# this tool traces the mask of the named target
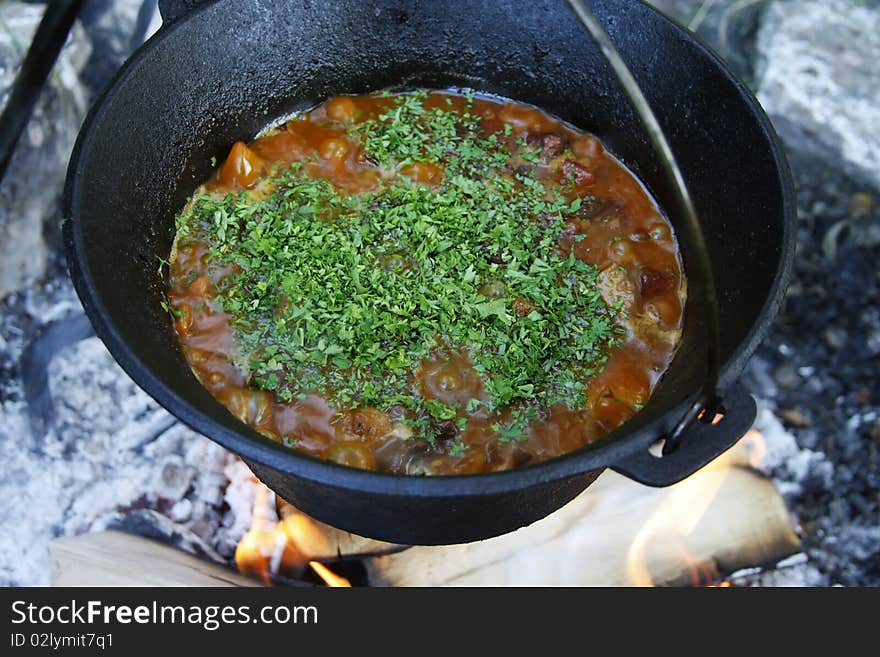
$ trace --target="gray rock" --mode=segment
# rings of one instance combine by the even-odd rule
[[[88,38],[79,26],[75,24],[67,44],[63,49],[38,102],[32,117],[20,138],[17,149],[0,187],[0,299],[31,284],[43,276],[47,262],[47,249],[43,239],[43,223],[50,220],[58,221],[58,203],[68,159],[79,127],[87,109],[87,98],[78,76],[91,50]],[[0,105],[4,105],[20,64],[42,15],[42,6],[17,2],[0,3]]]
[[[825,330],[823,336],[826,343],[831,349],[837,351],[846,346],[847,340],[847,336],[846,332],[839,328],[833,327]]]
[[[849,174],[880,188],[880,133],[876,130],[880,122],[880,8],[874,3],[856,2],[852,0],[776,0],[767,6],[758,37],[759,65],[757,73],[760,100],[789,147],[842,162]]]
[[[801,380],[796,367],[790,363],[786,363],[776,369],[773,376],[777,384],[784,388],[791,388],[799,384]]]
[[[161,23],[156,0],[88,0],[80,14],[80,20],[93,46],[93,54],[82,77],[91,91],[98,92],[106,83],[132,51],[157,29]]]

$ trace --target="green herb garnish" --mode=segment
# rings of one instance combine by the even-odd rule
[[[576,409],[585,405],[585,381],[600,368],[615,337],[615,311],[604,304],[597,285],[598,271],[559,247],[566,216],[581,206],[532,175],[509,171],[511,131],[487,135],[472,112],[425,106],[424,92],[397,96],[379,118],[351,126],[367,155],[389,174],[387,182],[372,192],[349,196],[325,180],[311,178],[300,163],[276,173],[270,181],[272,192],[258,201],[246,193],[199,197],[178,219],[178,230],[209,242],[212,262],[230,268],[216,299],[229,315],[253,385],[274,392],[282,402],[314,391],[340,410],[372,405],[396,414],[420,437],[433,441],[438,423],[453,422],[461,432],[466,414],[481,410],[513,418],[494,427],[501,442],[523,441],[537,410],[561,403]],[[483,383],[483,396],[452,406],[423,397],[414,376],[424,358],[451,350],[466,353]],[[444,168],[443,182],[437,187],[420,186],[392,173],[413,162],[430,162]],[[461,456],[463,448],[454,442],[448,453]]]

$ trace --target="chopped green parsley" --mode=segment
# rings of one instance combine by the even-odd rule
[[[355,195],[344,193],[326,180],[311,178],[300,162],[274,174],[269,194],[259,199],[244,192],[220,198],[201,194],[178,220],[180,233],[208,242],[212,261],[232,268],[219,285],[217,300],[229,314],[253,385],[273,392],[284,402],[314,391],[339,410],[373,405],[396,415],[429,441],[438,423],[452,422],[463,431],[468,413],[489,412],[500,441],[522,440],[538,409],[562,403],[574,409],[584,406],[586,382],[600,367],[615,336],[614,310],[606,307],[598,290],[598,270],[559,248],[566,217],[581,205],[564,198],[560,187],[508,167],[513,140],[509,130],[486,136],[476,115],[453,108],[425,108],[423,93],[399,95],[380,117],[350,127],[371,159],[389,175],[379,189]],[[423,359],[454,350],[466,353],[484,385],[482,397],[451,406],[422,396],[416,375]],[[393,173],[413,162],[433,162],[444,169],[442,184],[430,188]],[[456,441],[452,448],[458,457],[466,453],[465,444]],[[526,152],[525,160],[537,159],[536,153]]]

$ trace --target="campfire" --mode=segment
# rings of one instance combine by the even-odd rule
[[[228,565],[218,566],[140,537],[111,531],[59,539],[52,546],[55,584],[203,584],[284,586],[323,585],[334,587],[365,586],[553,585],[622,586],[746,586],[751,576],[800,552],[800,544],[780,493],[762,471],[766,449],[763,435],[753,428],[729,452],[679,484],[665,489],[648,488],[608,470],[590,489],[549,517],[510,534],[470,544],[433,547],[395,545],[357,536],[317,521],[276,496],[236,458],[227,468],[227,501],[245,515],[233,556],[237,574]]]
[[[395,546],[348,534],[312,519],[278,497],[251,475],[253,494],[251,525],[236,547],[235,561],[239,570],[267,585],[282,585],[316,575],[328,586],[352,586],[336,569],[358,563],[367,571],[360,584],[389,585],[570,584],[731,586],[730,576],[742,569],[773,563],[798,551],[798,543],[783,503],[772,484],[761,474],[766,447],[760,432],[753,429],[730,451],[688,479],[669,489],[644,488],[608,471],[595,486],[553,516],[511,534],[473,544],[437,547],[411,547]]]
[[[316,540],[321,541],[324,535],[316,522],[283,501],[277,501],[274,494],[254,478],[255,492],[251,527],[238,544],[235,553],[235,563],[241,572],[258,578],[268,586],[281,579],[301,578],[306,567],[311,568],[329,587],[351,587],[350,582],[346,578],[339,576],[322,563],[313,559],[304,552]],[[280,506],[281,512],[280,518],[277,510]]]
[[[659,570],[672,568],[688,574],[690,584],[696,586],[717,584],[721,578],[718,561],[713,558],[705,558],[695,555],[709,552],[706,548],[692,547],[700,538],[695,533],[708,511],[717,512],[716,499],[735,468],[749,468],[760,472],[765,451],[763,436],[753,428],[737,446],[665,494],[647,520],[641,527],[629,547],[627,559],[627,576],[631,585],[650,586],[655,583],[655,573]],[[652,569],[651,561],[660,564]],[[730,585],[726,580],[719,585]]]

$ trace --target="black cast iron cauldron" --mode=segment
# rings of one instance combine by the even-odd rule
[[[755,419],[754,401],[735,381],[780,307],[793,255],[794,200],[790,175],[770,124],[750,93],[701,42],[651,8],[635,0],[594,0],[591,4],[645,92],[666,133],[688,183],[708,242],[720,303],[722,365],[720,383],[726,414],[720,424],[694,424],[676,452],[658,459],[647,450],[679,418],[701,386],[705,367],[704,284],[691,276],[682,347],[652,399],[636,417],[598,443],[562,457],[520,470],[474,476],[424,478],[388,475],[350,469],[289,451],[240,423],[199,384],[184,361],[167,314],[161,308],[167,283],[157,271],[158,259],[170,253],[175,215],[196,186],[210,174],[212,156],[222,158],[235,140],[252,138],[270,120],[334,96],[392,87],[469,87],[532,103],[596,134],[643,179],[663,206],[671,207],[671,195],[644,132],[604,60],[562,0],[402,0],[310,2],[306,0],[216,0],[185,13],[190,2],[161,2],[168,24],[126,63],[89,115],[71,160],[65,194],[67,254],[74,283],[99,336],[132,379],[185,423],[242,456],[259,478],[282,497],[322,521],[367,536],[408,544],[447,544],[488,538],[529,524],[567,503],[609,467],[647,485],[663,486],[679,481],[730,447]],[[686,271],[695,247],[679,233]]]

